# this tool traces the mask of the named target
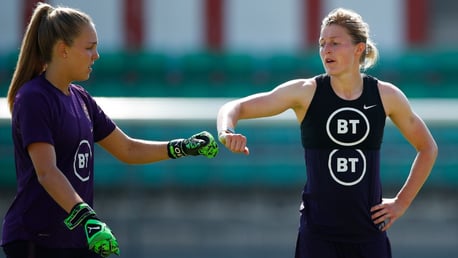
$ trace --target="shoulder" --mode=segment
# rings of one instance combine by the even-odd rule
[[[47,85],[47,81],[43,80],[40,76],[38,76],[29,81],[22,85],[16,94],[14,104],[16,106],[20,106],[23,102],[26,106],[41,105],[47,103],[51,103],[54,96]]]
[[[378,80],[378,86],[381,98],[387,115],[390,115],[397,111],[400,111],[404,109],[410,109],[410,105],[408,100],[405,94],[397,86],[392,83],[380,80]]]
[[[315,78],[307,78],[305,79],[296,79],[287,81],[281,84],[274,89],[277,90],[285,90],[296,93],[302,93],[301,95],[304,93],[310,92],[314,92],[317,84]]]
[[[404,93],[395,85],[392,83],[386,81],[378,80],[377,84],[382,98],[392,98],[405,97]]]
[[[287,81],[279,85],[272,91],[268,94],[274,98],[272,98],[274,102],[281,103],[286,107],[291,108],[295,112],[298,119],[302,120],[311,103],[317,87],[317,83],[314,76],[313,78],[297,79]]]
[[[36,94],[40,94],[46,91],[47,89],[46,85],[47,81],[43,80],[40,75],[28,81],[22,85],[18,91],[18,94],[25,95]]]
[[[277,86],[270,94],[277,95],[281,95],[288,98],[290,103],[295,102],[296,104],[304,101],[311,100],[315,91],[317,83],[314,78],[309,78],[305,79],[296,79],[287,81]]]
[[[56,110],[55,106],[56,100],[56,96],[48,86],[44,80],[41,80],[37,77],[27,82],[20,88],[16,94],[12,113],[13,117],[17,117],[17,115],[22,114],[27,114],[27,117],[45,117],[50,115]]]

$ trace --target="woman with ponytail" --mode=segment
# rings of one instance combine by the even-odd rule
[[[226,103],[220,108],[217,119],[217,125],[220,141],[232,152],[249,154],[246,137],[233,129],[241,119],[250,119],[277,115],[289,109],[294,110],[300,130],[307,178],[303,191],[300,212],[300,221],[295,258],[330,258],[349,257],[372,258],[388,258],[392,257],[387,231],[405,212],[426,180],[434,164],[438,151],[435,141],[423,121],[412,109],[405,95],[393,84],[383,81],[364,73],[364,71],[374,65],[378,56],[377,48],[369,37],[369,28],[360,15],[350,10],[340,8],[332,11],[323,19],[319,41],[320,55],[325,72],[312,78],[298,79],[285,82],[270,91],[256,94]],[[417,151],[417,155],[411,166],[410,174],[404,185],[395,197],[382,199],[382,189],[380,177],[380,151],[385,123],[388,116]]]
[[[108,117],[84,88],[73,82],[87,80],[92,72],[92,66],[99,57],[97,49],[98,39],[94,24],[88,15],[78,10],[64,7],[56,7],[40,2],[35,9],[23,39],[17,64],[8,92],[8,102],[12,117],[12,129],[15,157],[17,184],[17,194],[4,219],[1,245],[8,258],[73,258],[106,257],[112,254],[119,254],[118,242],[110,229],[93,210],[94,182],[94,144],[97,143],[120,161],[131,164],[142,164],[183,157],[187,155],[203,155],[212,159],[217,153],[219,149],[210,133],[204,131],[185,139],[175,139],[168,141],[155,141],[135,139],[128,136]]]

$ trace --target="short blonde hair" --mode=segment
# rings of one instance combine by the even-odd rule
[[[365,52],[361,55],[360,62],[360,68],[364,70],[374,66],[378,59],[379,53],[377,48],[374,42],[370,39],[369,34],[369,26],[362,18],[359,14],[351,10],[342,8],[337,8],[330,12],[323,20],[321,26],[321,30],[330,25],[338,25],[344,27],[348,32],[352,39],[354,44],[362,43],[366,43],[366,48]]]

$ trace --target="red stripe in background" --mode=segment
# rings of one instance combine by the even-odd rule
[[[407,21],[406,19],[407,27],[407,40],[410,45],[420,45],[426,43],[427,37],[427,30],[429,21],[428,10],[428,0],[406,0],[406,13]]]
[[[144,39],[144,0],[124,0],[124,18],[125,16],[124,23],[124,30],[126,42],[125,42],[127,50],[138,50],[143,47]]]
[[[222,50],[223,46],[223,42],[224,38],[223,39],[224,14],[223,10],[224,0],[205,0],[205,19],[204,23],[206,36],[206,47],[211,50],[216,51]]]
[[[302,6],[303,12],[303,24],[304,38],[305,40],[303,44],[303,49],[306,49],[317,44],[320,33],[321,19],[322,19],[321,14],[321,0],[303,0],[302,2],[303,8]]]
[[[26,28],[27,27],[29,22],[37,3],[40,2],[46,2],[45,0],[39,1],[41,0],[23,0],[22,3],[22,28],[24,33]]]

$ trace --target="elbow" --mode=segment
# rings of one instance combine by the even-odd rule
[[[116,159],[124,164],[131,165],[135,165],[147,163],[148,162],[142,162],[141,155],[134,151],[129,149],[127,149],[126,152],[122,153],[118,153],[118,155],[115,155]]]
[[[41,186],[42,185],[44,187],[50,183],[51,181],[55,176],[53,176],[54,173],[52,169],[36,169],[37,180]]]
[[[47,179],[49,178],[46,173],[38,173],[37,171],[37,179],[40,185],[42,185],[42,186],[46,185]]]
[[[435,140],[433,139],[431,139],[431,143],[429,145],[429,150],[431,154],[434,158],[435,159],[438,155],[439,149],[437,144]]]
[[[136,162],[132,160],[128,159],[118,159],[123,163],[129,165],[136,165],[141,164],[140,162]]]
[[[125,164],[126,164],[130,165],[135,164],[135,158],[134,160],[136,146],[135,146],[133,141],[128,138],[129,139],[126,143],[111,150],[109,150],[110,154],[114,157],[119,161]]]
[[[439,149],[437,143],[433,140],[427,147],[422,149],[421,152],[425,154],[429,157],[433,164],[437,158],[439,151]]]
[[[433,142],[433,145],[431,149],[432,149],[431,151],[435,161],[436,157],[437,158],[439,151],[439,150],[438,146],[436,142]]]
[[[129,157],[129,155],[118,155],[117,154],[116,159],[125,164],[129,165],[133,165],[137,164],[134,160]]]

